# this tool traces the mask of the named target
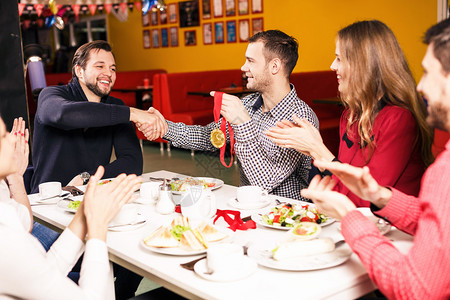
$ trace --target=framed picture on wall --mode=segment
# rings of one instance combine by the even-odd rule
[[[177,47],[179,45],[178,40],[178,27],[171,27],[170,30],[170,43],[171,47]]]
[[[186,1],[182,2],[179,2],[179,10],[180,26],[181,28],[186,27],[200,26],[199,25],[199,12],[198,1]]]
[[[167,47],[169,46],[168,35],[168,29],[166,28],[162,28],[161,31],[161,46],[163,47]]]
[[[215,22],[214,26],[215,42],[216,43],[224,43],[224,23],[222,22]]]
[[[196,39],[196,31],[194,30],[184,31],[185,41],[185,46],[195,46],[197,44]]]
[[[226,22],[227,28],[227,43],[232,43],[236,42],[236,21],[228,21]]]
[[[153,48],[159,48],[159,30],[157,29],[153,29],[152,32],[152,40]]]
[[[158,25],[158,12],[156,11],[151,11],[151,25]]]
[[[142,26],[144,27],[149,26],[150,17],[148,13],[144,15],[142,15]]]
[[[213,5],[214,17],[223,17],[223,5],[222,0],[213,0]]]
[[[256,18],[252,19],[252,36],[259,32],[263,31],[264,30],[263,25],[263,18]]]
[[[252,13],[262,13],[263,11],[263,0],[252,0]]]
[[[159,12],[160,18],[160,24],[167,24],[167,10],[163,10],[165,11],[161,11]]]
[[[172,3],[168,5],[169,23],[176,23],[177,21],[177,3]]]
[[[203,26],[203,44],[208,45],[212,44],[212,24],[210,23],[204,23]]]
[[[148,30],[143,30],[143,45],[144,49],[152,48],[151,47],[150,31]]]
[[[241,19],[243,20],[239,20],[239,41],[242,42],[247,42],[249,38],[250,33],[250,29],[249,20],[247,19]]]
[[[238,0],[238,7],[239,15],[245,15],[249,14],[249,5],[248,1],[250,0]]]
[[[203,0],[202,3],[202,19],[210,19],[211,17],[211,0]]]
[[[235,16],[236,14],[235,0],[225,0],[226,16]]]

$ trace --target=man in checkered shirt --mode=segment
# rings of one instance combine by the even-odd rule
[[[247,88],[258,91],[241,99],[235,96],[224,94],[221,109],[221,115],[229,121],[234,131],[235,141],[235,151],[239,163],[241,179],[241,185],[256,185],[276,195],[297,199],[303,199],[300,194],[300,190],[308,186],[308,176],[311,164],[311,158],[292,149],[283,148],[276,145],[266,137],[265,131],[274,126],[279,121],[292,119],[293,114],[310,122],[317,128],[319,123],[315,114],[307,104],[298,98],[295,88],[289,82],[289,77],[296,64],[298,57],[298,44],[295,39],[278,30],[270,30],[255,34],[250,40],[245,56],[247,60],[241,69],[248,78]],[[210,142],[211,131],[220,127],[221,117],[219,125],[213,122],[205,126],[189,125],[167,121],[168,127],[161,130],[149,125],[138,124],[138,128],[151,140],[160,136],[169,141],[176,147],[198,150],[206,150],[213,151],[217,150]]]

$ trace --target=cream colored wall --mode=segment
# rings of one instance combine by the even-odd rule
[[[327,70],[334,57],[334,40],[336,32],[341,28],[355,21],[369,19],[378,19],[386,23],[395,33],[406,55],[416,79],[420,78],[422,72],[420,64],[426,48],[421,42],[421,38],[426,29],[436,22],[437,8],[437,2],[429,0],[315,0],[263,0],[264,12],[258,15],[250,15],[250,17],[264,16],[264,29],[279,29],[297,38],[300,45],[300,58],[294,72],[319,70]],[[240,68],[244,61],[244,55],[247,44],[243,43],[212,45],[203,45],[201,26],[179,30],[179,47],[171,48],[143,49],[141,15],[135,10],[129,14],[128,22],[120,23],[114,16],[109,15],[109,36],[115,52],[118,66],[120,70],[133,70],[162,68],[170,72],[181,72]],[[197,46],[184,46],[184,31],[196,29],[197,39]],[[249,18],[249,16],[214,18],[205,22],[235,20]],[[169,28],[170,25],[162,25],[151,28]],[[179,1],[166,0],[166,4]]]

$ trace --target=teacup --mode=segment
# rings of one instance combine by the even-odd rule
[[[207,250],[207,271],[210,273],[216,273],[233,272],[231,271],[239,272],[242,265],[242,261],[244,257],[243,247],[239,245],[235,244],[227,243],[220,243],[222,244],[211,245]]]
[[[140,190],[140,194],[141,202],[144,203],[149,203],[147,204],[154,203],[157,199],[158,201],[159,195],[160,183],[158,182],[145,182],[141,184]]]
[[[265,200],[265,196],[266,198],[268,196],[268,192],[260,187],[256,186],[242,186],[237,188],[237,199],[239,203],[244,204],[248,204],[257,203]]]
[[[47,183],[43,183],[39,184],[39,193],[40,199],[45,199],[60,196],[62,191],[62,187],[60,182],[45,182]]]
[[[128,224],[134,222],[137,216],[137,209],[136,205],[132,204],[125,204],[111,222],[111,224],[115,225]]]
[[[187,217],[192,220],[201,220],[210,218],[216,213],[217,209],[216,204],[216,200],[215,196],[211,190],[206,190],[199,186],[192,186],[187,188],[185,192],[182,194],[182,198],[180,204],[181,211],[183,216]]]

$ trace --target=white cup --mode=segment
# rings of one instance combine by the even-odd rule
[[[137,209],[136,205],[132,204],[125,204],[111,222],[111,224],[115,225],[128,224],[134,222],[137,216]]]
[[[61,183],[59,182],[47,182],[45,183],[41,183],[39,186],[39,195],[41,199],[45,199],[58,196],[61,195],[62,189]]]
[[[140,190],[140,194],[141,202],[151,204],[149,203],[154,203],[159,197],[159,191],[161,183],[157,182],[145,182],[141,184]]]
[[[268,196],[268,192],[257,186],[242,186],[237,188],[237,200],[242,204],[248,204],[257,203],[263,201]]]
[[[242,266],[242,261],[244,257],[243,247],[239,245],[235,244],[227,243],[220,243],[222,244],[211,245],[207,250],[207,266],[208,272],[215,273],[219,273],[230,272],[234,271],[238,272]]]

